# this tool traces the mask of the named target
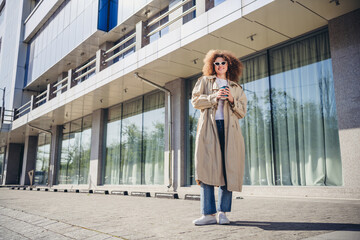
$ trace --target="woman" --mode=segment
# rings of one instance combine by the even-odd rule
[[[191,102],[194,108],[201,110],[197,131],[195,153],[195,165],[196,171],[195,178],[197,183],[201,185],[201,203],[202,217],[192,222],[196,225],[216,224],[217,220],[215,215],[218,210],[219,224],[229,224],[230,222],[225,213],[231,211],[232,195],[232,191],[241,191],[243,180],[245,155],[244,142],[238,120],[244,117],[246,112],[247,99],[241,86],[237,84],[242,72],[242,63],[231,53],[227,51],[217,50],[210,50],[204,59],[203,76],[199,78],[193,90]],[[219,186],[217,210],[215,205],[214,186]]]

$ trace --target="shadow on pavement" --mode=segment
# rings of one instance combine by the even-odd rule
[[[326,223],[294,222],[270,222],[250,221],[231,221],[230,226],[256,227],[260,228],[264,230],[277,231],[287,231],[285,230],[294,231],[311,231],[332,230],[336,231],[340,230],[353,231],[360,231],[360,224],[335,223]]]

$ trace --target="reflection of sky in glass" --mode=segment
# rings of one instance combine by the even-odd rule
[[[164,124],[165,116],[165,109],[163,108],[159,109],[158,109],[150,111],[144,113],[144,131],[148,133],[150,133],[156,130],[155,126],[157,123],[161,123]]]
[[[91,141],[91,128],[89,129],[87,129],[82,132],[81,141],[81,147],[85,150],[86,150],[90,149]]]
[[[120,144],[120,134],[121,120],[116,120],[118,121],[114,121],[107,124],[107,133],[106,138],[107,136],[106,142],[107,147],[111,147],[109,146]]]
[[[226,0],[214,0],[214,6],[216,6],[225,1]]]
[[[326,60],[304,66],[294,69],[276,74],[271,76],[271,82],[272,88],[276,88],[276,91],[286,92],[288,97],[294,99],[299,103],[303,104],[308,103],[321,104],[320,94],[319,87],[326,87],[321,85],[325,78],[327,82],[332,84],[332,74],[329,73],[332,71],[331,64],[331,58]]]
[[[255,101],[257,101],[257,106],[263,110],[268,110],[270,106],[269,105],[269,99],[268,101],[269,93],[269,81],[267,77],[265,78],[257,79],[257,80],[249,82],[244,84],[244,91],[248,101],[249,107],[251,107],[251,103]]]

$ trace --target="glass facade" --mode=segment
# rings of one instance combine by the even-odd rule
[[[34,184],[37,185],[47,185],[48,183],[49,166],[50,160],[51,135],[50,133],[40,133],[38,137],[38,142],[36,158],[35,170],[34,179]]]
[[[106,158],[104,164],[104,184],[163,184],[164,180],[164,136],[165,114],[165,107],[164,94],[161,92],[155,92],[132,100],[109,109],[106,130]]]
[[[86,116],[86,117],[73,121],[64,125],[61,144],[61,150],[60,165],[58,177],[58,184],[88,184],[89,167],[90,161],[91,134],[92,116]]]
[[[240,82],[248,98],[248,106],[246,118],[240,120],[241,127],[245,142],[246,154],[244,184],[251,185],[281,185],[312,186],[316,185],[337,186],[342,185],[342,176],[337,119],[328,32],[324,30],[312,35],[269,50],[261,54],[243,60],[244,72]],[[189,139],[188,182],[194,185],[194,147],[197,119],[200,113],[189,104]],[[190,87],[192,89],[195,79]]]

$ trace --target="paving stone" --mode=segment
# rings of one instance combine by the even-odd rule
[[[74,239],[88,239],[86,238],[91,237],[98,234],[98,232],[85,229],[79,228],[76,229],[76,230],[69,232],[64,233],[64,235],[70,237]]]
[[[0,237],[5,236],[9,239],[100,239],[194,239],[198,240],[205,239],[301,239],[319,236],[333,232],[338,232],[338,234],[347,229],[356,229],[360,233],[360,200],[328,199],[251,197],[239,200],[234,198],[232,212],[228,214],[231,224],[227,226],[217,225],[198,227],[192,225],[192,221],[200,216],[200,202],[181,200],[131,197],[131,196],[124,197],[109,195],[55,193],[30,191],[13,191],[6,189],[0,189]]]

